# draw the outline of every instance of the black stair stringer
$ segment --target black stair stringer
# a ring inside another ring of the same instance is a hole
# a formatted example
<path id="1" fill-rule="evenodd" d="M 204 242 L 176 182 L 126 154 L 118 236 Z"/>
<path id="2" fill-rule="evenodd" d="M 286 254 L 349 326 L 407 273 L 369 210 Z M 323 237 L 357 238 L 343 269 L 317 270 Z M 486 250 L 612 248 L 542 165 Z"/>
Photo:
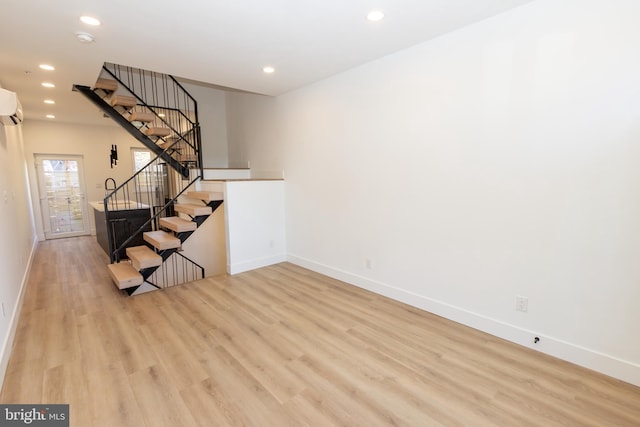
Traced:
<path id="1" fill-rule="evenodd" d="M 139 271 L 145 281 L 161 266 L 153 266 L 155 267 L 150 267 Z M 178 250 L 175 248 L 170 248 L 172 249 L 168 249 L 162 250 L 158 253 L 162 258 L 163 263 L 175 252 Z"/>
<path id="2" fill-rule="evenodd" d="M 142 285 L 137 285 L 139 286 L 136 286 L 124 289 L 128 296 L 130 296 L 138 290 Z M 160 287 L 153 283 L 145 279 L 145 283 L 146 283 L 153 286 L 158 289 L 162 289 Z"/>
<path id="3" fill-rule="evenodd" d="M 213 201 L 209 201 L 207 204 L 208 206 L 212 208 L 212 213 L 216 211 L 216 210 L 223 202 L 223 200 L 217 200 Z"/>
<path id="4" fill-rule="evenodd" d="M 146 280 L 161 266 L 155 266 L 140 270 L 144 280 L 153 285 L 156 286 L 156 285 Z M 162 257 L 163 263 L 175 252 L 179 250 L 175 248 L 160 251 L 158 254 Z M 176 237 L 180 239 L 181 243 L 183 243 L 196 231 L 190 231 L 184 232 L 176 233 Z M 193 220 L 197 225 L 198 229 L 211 215 L 211 214 L 206 215 L 196 216 Z M 211 201 L 206 204 L 212 208 L 212 213 L 224 202 L 221 200 L 217 200 L 215 201 Z M 150 247 L 152 246 L 146 245 Z M 188 259 L 190 258 L 184 257 Z"/>
<path id="5" fill-rule="evenodd" d="M 195 232 L 193 231 L 186 231 L 188 232 L 183 232 L 177 233 L 176 237 L 179 238 L 182 243 L 183 243 Z"/>
<path id="6" fill-rule="evenodd" d="M 186 178 L 189 178 L 189 168 L 185 166 L 172 157 L 152 140 L 141 132 L 138 128 L 131 123 L 121 114 L 114 108 L 106 102 L 88 86 L 78 85 L 73 85 L 73 90 L 81 93 L 107 115 L 146 147 L 158 156 L 159 156 L 168 164 Z"/>

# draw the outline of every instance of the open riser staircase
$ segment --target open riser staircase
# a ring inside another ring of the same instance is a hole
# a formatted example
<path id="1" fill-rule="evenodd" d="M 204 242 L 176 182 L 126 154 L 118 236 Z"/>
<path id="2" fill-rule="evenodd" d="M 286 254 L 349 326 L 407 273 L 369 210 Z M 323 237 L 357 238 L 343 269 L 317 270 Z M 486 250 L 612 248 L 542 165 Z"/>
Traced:
<path id="1" fill-rule="evenodd" d="M 181 253 L 182 245 L 222 203 L 222 193 L 194 191 L 196 182 L 202 179 L 201 145 L 196 101 L 172 76 L 114 64 L 106 63 L 93 88 L 74 84 L 74 90 L 80 92 L 108 116 L 155 154 L 154 158 L 126 181 L 108 193 L 104 199 L 104 210 L 107 223 L 110 262 L 109 271 L 116 286 L 131 295 L 143 290 L 163 288 L 204 278 L 205 269 Z M 131 212 L 143 212 L 144 216 L 132 218 Z M 178 203 L 178 198 L 188 198 L 190 203 Z M 126 238 L 118 239 L 123 234 Z"/>

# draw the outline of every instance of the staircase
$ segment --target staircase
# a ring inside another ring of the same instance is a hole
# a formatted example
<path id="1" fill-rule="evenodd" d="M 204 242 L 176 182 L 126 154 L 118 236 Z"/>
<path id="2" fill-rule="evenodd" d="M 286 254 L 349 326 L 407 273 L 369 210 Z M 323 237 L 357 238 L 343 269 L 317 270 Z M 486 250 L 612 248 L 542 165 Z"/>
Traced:
<path id="1" fill-rule="evenodd" d="M 196 101 L 172 76 L 105 62 L 101 73 L 93 87 L 74 85 L 74 91 L 78 91 L 153 153 L 156 157 L 103 199 L 109 245 L 109 273 L 116 286 L 131 295 L 152 289 L 159 289 L 204 278 L 204 268 L 181 253 L 183 244 L 223 202 L 222 193 L 195 191 L 195 183 L 202 179 L 201 144 Z M 178 203 L 186 198 L 186 203 Z"/>

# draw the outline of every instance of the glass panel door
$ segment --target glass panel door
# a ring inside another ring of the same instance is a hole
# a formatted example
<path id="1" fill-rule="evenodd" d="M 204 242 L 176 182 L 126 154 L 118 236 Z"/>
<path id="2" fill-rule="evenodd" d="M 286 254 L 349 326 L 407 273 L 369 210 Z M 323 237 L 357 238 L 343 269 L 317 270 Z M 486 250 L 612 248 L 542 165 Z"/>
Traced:
<path id="1" fill-rule="evenodd" d="M 89 234 L 88 218 L 86 212 L 85 194 L 83 182 L 82 157 L 74 156 L 36 155 L 36 165 L 38 173 L 39 188 L 45 238 L 50 239 L 83 235 Z"/>

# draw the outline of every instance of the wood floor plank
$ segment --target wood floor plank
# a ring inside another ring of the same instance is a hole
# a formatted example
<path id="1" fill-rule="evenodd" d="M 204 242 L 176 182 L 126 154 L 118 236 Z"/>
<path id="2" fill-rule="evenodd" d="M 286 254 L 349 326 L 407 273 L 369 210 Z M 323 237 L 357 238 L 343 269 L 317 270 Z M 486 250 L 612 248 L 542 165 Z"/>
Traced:
<path id="1" fill-rule="evenodd" d="M 42 391 L 46 360 L 43 358 L 24 360 L 24 361 L 12 356 L 4 380 L 2 393 L 0 395 L 0 402 L 5 403 L 38 403 L 42 402 Z"/>
<path id="2" fill-rule="evenodd" d="M 284 263 L 232 276 L 224 275 L 134 297 L 128 297 L 112 285 L 106 267 L 109 259 L 91 236 L 42 242 L 36 250 L 13 347 L 0 398 L 1 403 L 70 403 L 72 426 L 372 426 L 640 426 L 640 388 L 508 342 L 292 264 Z"/>
<path id="3" fill-rule="evenodd" d="M 209 427 L 213 424 L 220 427 L 233 427 L 246 426 L 251 424 L 241 407 L 240 407 L 226 394 L 224 389 L 212 379 L 208 378 L 185 389 L 180 392 L 183 400 L 189 409 L 193 414 L 199 426 L 204 427 Z"/>
<path id="4" fill-rule="evenodd" d="M 65 404 L 69 402 L 74 402 L 86 398 L 86 396 L 91 396 L 95 399 L 101 399 L 101 393 L 97 390 L 90 390 L 87 385 L 86 378 L 82 373 L 82 364 L 79 360 L 49 368 L 44 371 L 43 382 L 42 403 L 49 404 Z M 70 405 L 69 410 L 69 414 L 70 420 L 74 420 L 74 425 L 87 425 L 91 424 L 94 417 L 92 413 L 92 409 L 90 405 Z"/>
<path id="5" fill-rule="evenodd" d="M 101 367 L 109 365 L 113 361 L 109 360 L 107 347 L 108 343 L 104 336 L 101 335 L 101 329 L 98 322 L 103 321 L 102 315 L 97 314 L 93 315 L 85 315 L 77 317 L 76 329 L 79 337 L 82 356 L 83 361 L 91 366 Z"/>
<path id="6" fill-rule="evenodd" d="M 200 382 L 208 377 L 206 370 L 204 370 L 201 364 L 202 358 L 201 354 L 190 348 L 183 345 L 182 342 L 170 341 L 166 341 L 157 345 L 152 345 L 158 356 L 161 366 L 168 376 L 174 386 L 179 390 Z"/>
<path id="7" fill-rule="evenodd" d="M 170 427 L 180 426 L 184 427 L 197 426 L 197 422 L 180 396 L 178 390 L 172 382 L 162 366 L 153 366 L 147 369 L 129 375 L 129 379 L 133 393 L 145 423 L 147 426 Z"/>
<path id="8" fill-rule="evenodd" d="M 263 386 L 261 382 L 239 361 L 223 347 L 220 346 L 212 349 L 207 358 L 203 361 L 203 365 L 208 371 L 212 380 L 224 391 L 225 395 L 239 407 L 248 421 L 247 425 L 258 426 L 267 424 L 287 426 L 289 423 L 280 410 L 280 405 L 273 394 Z"/>
<path id="9" fill-rule="evenodd" d="M 91 423 L 86 425 L 109 427 L 113 426 L 136 427 L 145 425 L 140 409 L 137 403 L 126 371 L 118 361 L 104 366 L 99 369 L 85 364 L 84 369 L 88 388 L 94 393 L 95 398 L 85 400 L 93 416 Z M 103 390 L 109 390 L 105 394 Z"/>
<path id="10" fill-rule="evenodd" d="M 158 363 L 155 354 L 148 345 L 139 345 L 145 342 L 143 334 L 138 326 L 126 312 L 121 312 L 106 316 L 100 316 L 97 321 L 100 332 L 101 341 L 105 344 L 104 348 L 107 358 L 111 362 L 120 362 L 127 373 L 132 373 L 142 369 L 146 369 Z"/>
<path id="11" fill-rule="evenodd" d="M 227 322 L 227 323 L 212 331 L 218 342 L 266 389 L 281 403 L 285 402 L 304 389 L 304 383 L 289 371 L 288 367 L 289 361 L 287 357 L 283 357 L 261 339 L 260 333 L 243 325 L 236 323 Z M 269 369 L 264 368 L 269 365 Z"/>

